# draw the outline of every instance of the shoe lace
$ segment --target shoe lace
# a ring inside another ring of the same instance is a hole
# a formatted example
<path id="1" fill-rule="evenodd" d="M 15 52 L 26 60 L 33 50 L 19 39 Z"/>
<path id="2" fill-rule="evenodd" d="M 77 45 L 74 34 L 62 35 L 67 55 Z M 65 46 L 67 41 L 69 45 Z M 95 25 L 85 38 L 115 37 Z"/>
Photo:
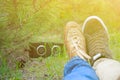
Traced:
<path id="1" fill-rule="evenodd" d="M 71 51 L 72 49 L 71 53 L 77 53 L 77 55 L 81 57 L 81 58 L 85 60 L 85 58 L 90 59 L 90 56 L 87 55 L 85 51 L 86 48 L 85 47 L 84 43 L 80 43 L 86 40 L 82 40 L 85 39 L 80 37 L 82 36 L 78 29 L 74 29 L 76 30 L 70 30 L 72 31 L 72 35 L 69 36 L 71 36 L 70 39 L 70 40 L 72 44 L 71 47 L 72 47 Z"/>

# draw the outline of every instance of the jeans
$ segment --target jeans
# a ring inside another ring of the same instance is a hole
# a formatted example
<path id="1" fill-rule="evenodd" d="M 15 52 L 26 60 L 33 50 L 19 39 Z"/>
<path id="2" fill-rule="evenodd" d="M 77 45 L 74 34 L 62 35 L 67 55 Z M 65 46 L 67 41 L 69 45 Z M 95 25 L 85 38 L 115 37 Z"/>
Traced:
<path id="1" fill-rule="evenodd" d="M 63 80 L 99 80 L 94 70 L 88 63 L 89 62 L 84 61 L 84 60 L 77 56 L 73 57 L 65 66 L 64 71 L 64 75 Z"/>

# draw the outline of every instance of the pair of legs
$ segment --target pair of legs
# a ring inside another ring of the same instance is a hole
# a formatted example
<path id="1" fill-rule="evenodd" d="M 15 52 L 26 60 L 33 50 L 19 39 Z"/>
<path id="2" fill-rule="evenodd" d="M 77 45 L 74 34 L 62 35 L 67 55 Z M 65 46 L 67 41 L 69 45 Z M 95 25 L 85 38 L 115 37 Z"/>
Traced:
<path id="1" fill-rule="evenodd" d="M 107 28 L 103 22 L 99 17 L 95 16 L 91 16 L 87 18 L 83 24 L 83 25 L 81 28 L 80 25 L 75 22 L 71 22 L 67 23 L 66 27 L 65 28 L 65 45 L 67 49 L 67 52 L 71 60 L 65 65 L 64 73 L 64 77 L 63 80 L 120 80 L 120 64 L 119 62 L 112 59 L 111 55 L 112 55 L 110 50 L 109 49 L 108 41 L 109 39 L 108 32 Z"/>

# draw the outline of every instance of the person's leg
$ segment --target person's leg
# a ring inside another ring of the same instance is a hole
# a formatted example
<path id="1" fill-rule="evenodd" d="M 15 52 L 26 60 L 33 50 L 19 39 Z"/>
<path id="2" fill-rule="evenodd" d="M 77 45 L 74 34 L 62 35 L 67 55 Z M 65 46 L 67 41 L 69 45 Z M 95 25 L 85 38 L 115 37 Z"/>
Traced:
<path id="1" fill-rule="evenodd" d="M 64 72 L 64 76 L 63 80 L 99 80 L 94 70 L 88 63 L 89 62 L 87 62 L 79 57 L 77 56 L 75 57 L 74 57 L 65 65 Z"/>
<path id="2" fill-rule="evenodd" d="M 70 23 L 66 23 L 68 24 L 66 25 L 64 34 L 65 36 L 65 45 L 67 49 L 67 54 L 68 54 L 70 59 L 71 59 L 65 66 L 64 71 L 64 75 L 63 80 L 98 80 L 98 78 L 95 72 L 91 66 L 90 66 L 86 60 L 90 59 L 90 57 L 91 56 L 87 55 L 86 50 L 86 46 L 84 37 L 80 29 L 79 30 L 80 26 L 75 22 L 68 22 Z"/>
<path id="3" fill-rule="evenodd" d="M 112 59 L 104 58 L 102 58 L 96 61 L 95 62 L 93 66 L 93 68 L 94 68 L 96 72 L 99 77 L 100 80 L 120 80 L 120 62 L 117 61 Z"/>
<path id="4" fill-rule="evenodd" d="M 82 27 L 83 32 L 85 35 L 87 46 L 88 53 L 92 58 L 91 63 L 93 66 L 97 74 L 100 79 L 101 80 L 120 80 L 120 62 L 113 60 L 111 56 L 112 55 L 110 50 L 109 47 L 108 41 L 109 39 L 108 32 L 107 28 L 103 22 L 99 17 L 95 16 L 92 16 L 88 17 L 85 21 L 83 25 L 83 29 Z"/>

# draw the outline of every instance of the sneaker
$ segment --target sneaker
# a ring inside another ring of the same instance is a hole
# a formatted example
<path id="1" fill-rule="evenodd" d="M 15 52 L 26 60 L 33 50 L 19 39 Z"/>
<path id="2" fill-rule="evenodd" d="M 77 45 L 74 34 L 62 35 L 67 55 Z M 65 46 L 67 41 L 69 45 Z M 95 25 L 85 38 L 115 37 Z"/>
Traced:
<path id="1" fill-rule="evenodd" d="M 73 21 L 69 22 L 66 24 L 65 30 L 64 28 L 65 31 L 64 34 L 64 40 L 65 38 L 64 42 L 65 40 L 65 45 L 67 49 L 67 52 L 70 58 L 75 57 L 73 56 L 78 56 L 83 59 L 86 60 L 86 59 L 90 59 L 90 57 L 86 52 L 86 46 L 85 39 L 80 28 L 80 25 Z"/>
<path id="2" fill-rule="evenodd" d="M 93 62 L 98 59 L 102 57 L 105 58 L 111 58 L 111 52 L 109 48 L 108 41 L 109 41 L 109 37 L 107 28 L 103 22 L 99 17 L 95 16 L 91 16 L 87 18 L 84 23 L 82 28 L 82 32 L 84 33 L 86 40 L 87 52 L 92 58 L 92 62 Z"/>

